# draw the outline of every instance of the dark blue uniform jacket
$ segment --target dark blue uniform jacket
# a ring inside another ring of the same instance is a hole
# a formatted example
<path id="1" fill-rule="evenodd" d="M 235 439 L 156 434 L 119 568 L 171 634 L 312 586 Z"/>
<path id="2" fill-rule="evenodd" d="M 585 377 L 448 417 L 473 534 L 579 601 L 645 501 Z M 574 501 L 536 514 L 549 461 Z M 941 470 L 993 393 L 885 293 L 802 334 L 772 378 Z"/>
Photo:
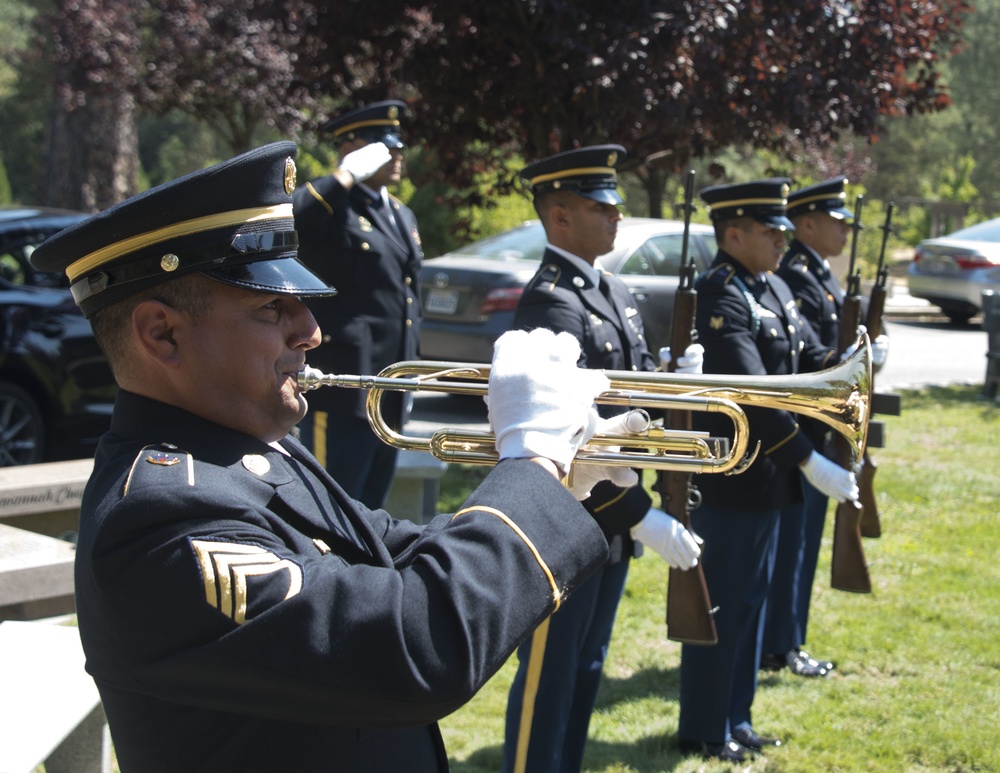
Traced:
<path id="1" fill-rule="evenodd" d="M 122 391 L 83 499 L 76 570 L 79 623 L 89 670 L 99 687 L 123 773 L 326 771 L 445 771 L 448 766 L 436 721 L 460 707 L 497 671 L 521 640 L 607 557 L 607 541 L 593 519 L 553 477 L 528 459 L 501 461 L 456 516 L 440 516 L 425 527 L 368 510 L 348 497 L 294 438 L 279 441 L 288 453 L 159 402 Z"/>
<path id="2" fill-rule="evenodd" d="M 615 276 L 604 273 L 605 292 L 594 281 L 592 272 L 581 272 L 577 266 L 555 251 L 546 250 L 539 270 L 526 287 L 515 314 L 514 327 L 520 329 L 548 328 L 556 332 L 570 332 L 581 344 L 580 367 L 607 370 L 653 371 L 656 363 L 646 347 L 642 321 L 628 288 Z M 652 501 L 641 485 L 625 490 L 605 481 L 596 486 L 584 506 L 601 520 L 607 530 L 617 535 L 611 539 L 612 562 L 634 555 L 635 550 L 629 529 L 643 518 Z M 601 412 L 605 417 L 622 412 L 620 407 L 602 406 Z"/>
<path id="3" fill-rule="evenodd" d="M 809 326 L 797 312 L 795 300 L 786 283 L 771 272 L 761 278 L 752 274 L 737 261 L 720 250 L 713 264 L 696 282 L 697 298 L 696 325 L 700 343 L 705 347 L 704 373 L 709 374 L 784 375 L 823 369 L 837 363 L 835 351 L 821 344 Z M 759 455 L 749 469 L 738 475 L 701 474 L 694 477 L 704 502 L 715 506 L 777 508 L 801 500 L 801 476 L 797 468 L 813 449 L 812 443 L 800 429 L 796 415 L 787 411 L 749 406 L 746 411 L 750 427 L 750 450 L 760 443 Z M 695 428 L 706 429 L 714 435 L 732 436 L 731 423 L 718 415 L 694 414 Z"/>

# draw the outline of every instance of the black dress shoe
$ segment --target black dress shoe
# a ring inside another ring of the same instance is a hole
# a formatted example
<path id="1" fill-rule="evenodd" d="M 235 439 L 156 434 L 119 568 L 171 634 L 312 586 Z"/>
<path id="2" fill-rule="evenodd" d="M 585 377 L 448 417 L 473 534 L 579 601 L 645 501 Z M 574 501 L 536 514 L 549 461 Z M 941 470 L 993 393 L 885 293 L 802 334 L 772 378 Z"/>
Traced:
<path id="1" fill-rule="evenodd" d="M 739 728 L 732 731 L 732 738 L 740 745 L 750 750 L 760 752 L 766 746 L 780 747 L 783 742 L 779 739 L 759 735 L 751 729 L 747 728 Z"/>
<path id="2" fill-rule="evenodd" d="M 805 677 L 822 677 L 827 675 L 833 667 L 833 663 L 827 662 L 821 662 L 809 657 L 808 654 L 800 650 L 793 650 L 786 654 L 786 665 L 793 674 Z"/>
<path id="3" fill-rule="evenodd" d="M 713 758 L 730 762 L 743 762 L 747 761 L 749 750 L 741 744 L 734 740 L 730 740 L 722 743 L 712 743 L 682 739 L 678 739 L 678 747 L 683 753 L 688 754 L 698 753 L 705 758 Z"/>
<path id="4" fill-rule="evenodd" d="M 825 668 L 828 673 L 835 669 L 835 665 L 832 661 L 819 660 L 812 658 L 805 650 L 799 649 L 798 652 L 800 656 L 808 660 L 810 664 L 821 668 Z"/>

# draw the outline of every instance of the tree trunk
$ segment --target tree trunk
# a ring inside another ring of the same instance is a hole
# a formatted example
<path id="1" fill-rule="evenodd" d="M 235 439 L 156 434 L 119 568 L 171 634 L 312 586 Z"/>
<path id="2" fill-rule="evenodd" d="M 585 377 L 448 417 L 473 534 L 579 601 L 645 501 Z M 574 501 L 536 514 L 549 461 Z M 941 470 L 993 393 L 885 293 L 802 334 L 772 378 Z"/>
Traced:
<path id="1" fill-rule="evenodd" d="M 135 102 L 131 95 L 122 92 L 88 95 L 86 101 L 71 112 L 66 110 L 58 99 L 54 99 L 47 141 L 47 150 L 42 166 L 43 179 L 40 188 L 40 200 L 42 205 L 93 212 L 107 208 L 137 193 L 138 165 L 138 140 Z"/>
<path id="2" fill-rule="evenodd" d="M 670 175 L 662 168 L 650 166 L 647 174 L 640 177 L 647 195 L 649 218 L 664 218 L 663 200 L 666 183 Z"/>

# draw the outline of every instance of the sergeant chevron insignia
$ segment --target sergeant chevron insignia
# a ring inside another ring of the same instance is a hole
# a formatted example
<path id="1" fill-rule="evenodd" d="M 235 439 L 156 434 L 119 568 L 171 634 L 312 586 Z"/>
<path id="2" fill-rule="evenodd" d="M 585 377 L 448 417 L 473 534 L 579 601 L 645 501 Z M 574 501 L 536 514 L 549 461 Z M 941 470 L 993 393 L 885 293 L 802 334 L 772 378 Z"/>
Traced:
<path id="1" fill-rule="evenodd" d="M 254 579 L 277 573 L 287 573 L 287 587 L 283 600 L 291 598 L 301 591 L 303 580 L 302 568 L 294 562 L 283 558 L 258 545 L 191 539 L 190 543 L 201 571 L 207 603 L 241 626 L 246 620 L 250 597 L 255 585 Z M 267 584 L 272 589 L 273 577 Z"/>

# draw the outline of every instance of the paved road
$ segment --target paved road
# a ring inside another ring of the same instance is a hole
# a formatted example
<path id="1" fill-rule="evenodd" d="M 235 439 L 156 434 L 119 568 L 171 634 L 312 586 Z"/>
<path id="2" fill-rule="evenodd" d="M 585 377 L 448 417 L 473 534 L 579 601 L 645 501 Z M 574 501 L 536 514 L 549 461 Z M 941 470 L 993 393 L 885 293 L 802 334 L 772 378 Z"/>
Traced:
<path id="1" fill-rule="evenodd" d="M 890 353 L 885 366 L 876 377 L 876 386 L 881 391 L 915 388 L 928 385 L 983 384 L 986 370 L 987 335 L 977 323 L 960 326 L 949 324 L 944 318 L 914 316 L 889 321 Z"/>

